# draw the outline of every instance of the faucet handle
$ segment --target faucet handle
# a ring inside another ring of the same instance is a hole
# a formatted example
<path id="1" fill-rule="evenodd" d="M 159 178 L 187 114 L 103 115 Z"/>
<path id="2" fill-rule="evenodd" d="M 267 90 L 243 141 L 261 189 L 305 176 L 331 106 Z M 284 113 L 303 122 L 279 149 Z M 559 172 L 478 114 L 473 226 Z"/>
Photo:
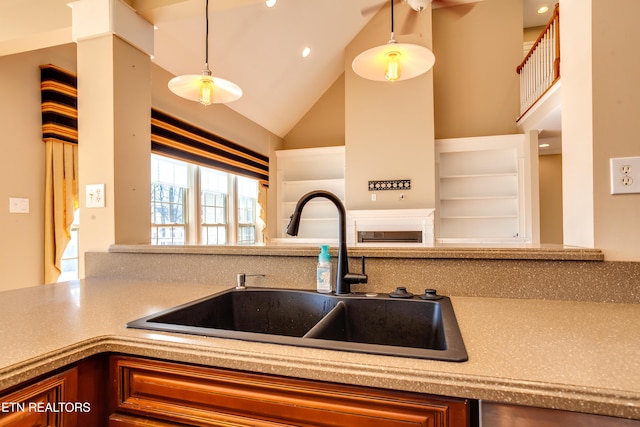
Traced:
<path id="1" fill-rule="evenodd" d="M 362 268 L 362 272 L 361 274 L 357 273 L 347 273 L 344 277 L 344 279 L 348 284 L 367 283 L 368 281 L 368 276 L 365 272 L 365 258 L 363 255 L 361 258 Z"/>

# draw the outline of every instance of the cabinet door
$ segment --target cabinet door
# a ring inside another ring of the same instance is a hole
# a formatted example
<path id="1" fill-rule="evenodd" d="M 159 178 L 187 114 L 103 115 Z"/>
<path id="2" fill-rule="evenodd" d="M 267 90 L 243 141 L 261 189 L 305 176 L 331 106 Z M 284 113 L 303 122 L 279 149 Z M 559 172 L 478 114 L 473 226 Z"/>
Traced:
<path id="1" fill-rule="evenodd" d="M 408 426 L 461 427 L 469 425 L 469 401 L 422 394 L 375 389 L 249 373 L 135 358 L 113 356 L 111 363 L 111 383 L 116 389 L 112 393 L 110 426 L 160 425 L 173 425 L 160 422 L 154 424 L 151 419 L 162 420 L 179 425 L 276 426 Z M 135 424 L 136 416 L 146 420 L 151 424 Z"/>
<path id="2" fill-rule="evenodd" d="M 77 381 L 78 377 L 76 367 L 4 395 L 0 396 L 0 427 L 39 427 L 43 426 L 72 427 L 77 425 L 77 413 L 75 404 L 77 403 Z M 66 410 L 65 403 L 70 403 L 74 407 Z"/>

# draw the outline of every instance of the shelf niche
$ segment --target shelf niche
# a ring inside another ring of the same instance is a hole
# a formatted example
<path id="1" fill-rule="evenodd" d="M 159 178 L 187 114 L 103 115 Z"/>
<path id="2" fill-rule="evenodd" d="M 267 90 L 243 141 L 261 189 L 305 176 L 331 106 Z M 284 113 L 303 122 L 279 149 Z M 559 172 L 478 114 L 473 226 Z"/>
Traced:
<path id="1" fill-rule="evenodd" d="M 436 140 L 436 172 L 437 176 L 436 237 L 437 243 L 539 243 L 539 217 L 537 151 L 537 132 L 526 134 Z"/>

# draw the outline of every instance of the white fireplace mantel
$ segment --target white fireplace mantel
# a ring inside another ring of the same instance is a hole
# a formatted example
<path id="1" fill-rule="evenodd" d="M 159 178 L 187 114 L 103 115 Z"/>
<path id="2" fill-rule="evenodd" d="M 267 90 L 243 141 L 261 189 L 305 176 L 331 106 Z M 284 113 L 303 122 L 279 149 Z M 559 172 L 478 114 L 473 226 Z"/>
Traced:
<path id="1" fill-rule="evenodd" d="M 435 209 L 387 209 L 383 210 L 347 210 L 347 244 L 354 246 L 432 246 L 434 242 L 434 215 Z M 383 231 L 420 231 L 422 235 L 422 243 L 401 243 L 397 242 L 389 243 L 380 242 L 372 243 L 368 243 L 358 242 L 358 232 L 380 232 Z"/>

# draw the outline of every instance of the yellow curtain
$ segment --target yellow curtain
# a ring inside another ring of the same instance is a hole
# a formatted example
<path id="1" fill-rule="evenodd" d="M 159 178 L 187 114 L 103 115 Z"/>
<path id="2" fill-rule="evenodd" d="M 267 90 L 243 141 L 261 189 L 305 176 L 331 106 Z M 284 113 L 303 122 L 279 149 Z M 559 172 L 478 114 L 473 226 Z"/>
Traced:
<path id="1" fill-rule="evenodd" d="M 261 227 L 261 231 L 264 243 L 267 243 L 269 240 L 267 226 L 267 205 L 268 185 L 263 182 L 259 182 L 258 199 L 257 201 L 259 214 L 258 217 L 258 226 Z"/>
<path id="2" fill-rule="evenodd" d="M 77 187 L 78 165 L 78 149 L 77 144 L 60 142 L 55 140 L 45 140 L 45 147 L 46 152 L 45 185 L 45 271 L 44 283 L 52 283 L 56 282 L 61 272 L 61 257 L 70 239 L 70 228 L 74 215 L 74 211 L 78 206 L 78 191 Z"/>

